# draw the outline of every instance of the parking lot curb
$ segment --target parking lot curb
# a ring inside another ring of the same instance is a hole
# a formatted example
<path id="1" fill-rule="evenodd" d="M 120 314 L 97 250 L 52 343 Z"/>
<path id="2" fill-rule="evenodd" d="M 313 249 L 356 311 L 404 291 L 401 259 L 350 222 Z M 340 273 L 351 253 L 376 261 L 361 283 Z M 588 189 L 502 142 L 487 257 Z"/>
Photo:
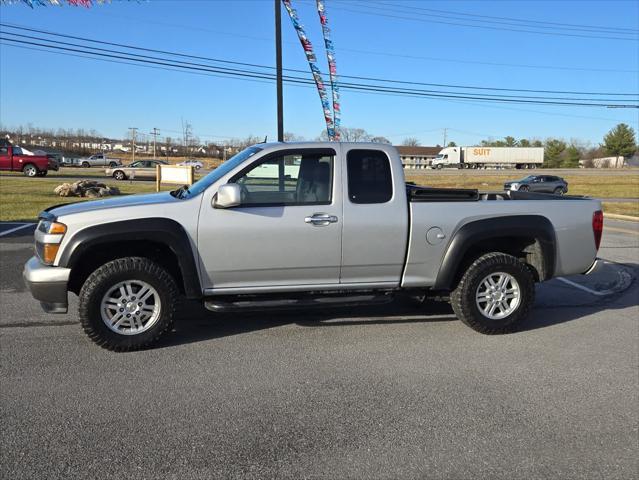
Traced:
<path id="1" fill-rule="evenodd" d="M 626 215 L 618 214 L 605 213 L 605 217 L 608 218 L 612 219 L 630 221 L 639 222 L 639 217 Z"/>

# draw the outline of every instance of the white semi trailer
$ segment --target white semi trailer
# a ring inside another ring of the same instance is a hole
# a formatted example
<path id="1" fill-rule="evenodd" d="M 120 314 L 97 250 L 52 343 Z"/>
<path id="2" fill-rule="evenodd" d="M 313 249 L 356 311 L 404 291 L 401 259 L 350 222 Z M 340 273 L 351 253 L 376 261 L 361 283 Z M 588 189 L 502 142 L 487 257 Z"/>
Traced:
<path id="1" fill-rule="evenodd" d="M 527 169 L 542 166 L 544 157 L 544 149 L 541 147 L 447 147 L 442 149 L 432 162 L 432 168 L 440 169 L 445 167 L 464 168 L 508 168 Z"/>

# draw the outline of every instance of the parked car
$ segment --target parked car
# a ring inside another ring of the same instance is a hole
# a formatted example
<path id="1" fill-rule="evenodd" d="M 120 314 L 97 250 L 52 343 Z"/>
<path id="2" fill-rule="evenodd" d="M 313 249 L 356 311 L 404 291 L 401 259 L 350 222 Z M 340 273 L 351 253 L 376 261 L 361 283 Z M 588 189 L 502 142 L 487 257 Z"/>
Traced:
<path id="1" fill-rule="evenodd" d="M 198 170 L 204 167 L 203 162 L 192 159 L 188 159 L 176 165 L 181 166 L 190 166 L 195 168 L 195 170 Z"/>
<path id="2" fill-rule="evenodd" d="M 134 162 L 127 166 L 121 166 L 113 168 L 107 168 L 105 172 L 107 176 L 111 176 L 117 180 L 124 180 L 131 177 L 136 178 L 156 178 L 156 166 L 160 164 L 168 165 L 167 162 L 159 160 L 140 160 Z"/>
<path id="3" fill-rule="evenodd" d="M 568 183 L 561 177 L 546 175 L 531 175 L 519 180 L 504 183 L 504 190 L 513 190 L 525 192 L 550 193 L 558 195 L 562 195 L 568 192 Z"/>
<path id="4" fill-rule="evenodd" d="M 108 157 L 108 155 L 104 153 L 97 153 L 85 158 L 79 158 L 78 163 L 82 168 L 87 168 L 95 166 L 107 166 L 113 168 L 122 164 L 121 160 L 117 158 Z"/>
<path id="5" fill-rule="evenodd" d="M 9 171 L 22 171 L 27 177 L 45 176 L 50 169 L 56 171 L 60 168 L 56 160 L 48 158 L 46 155 L 39 155 L 25 154 L 20 146 L 14 146 L 8 142 L 3 142 L 0 146 L 0 170 Z"/>
<path id="6" fill-rule="evenodd" d="M 165 192 L 76 203 L 51 208 L 42 213 L 35 234 L 35 255 L 25 265 L 24 276 L 31 292 L 47 312 L 64 313 L 68 310 L 68 291 L 79 295 L 79 319 L 89 338 L 104 348 L 122 351 L 147 347 L 169 330 L 181 297 L 198 300 L 213 312 L 293 307 L 389 303 L 395 296 L 449 297 L 457 318 L 478 332 L 493 334 L 512 331 L 526 317 L 534 302 L 535 284 L 558 276 L 591 272 L 597 265 L 596 257 L 603 230 L 602 202 L 584 197 L 558 197 L 513 191 L 483 194 L 471 189 L 428 188 L 405 184 L 401 160 L 394 146 L 372 143 L 307 142 L 258 144 L 247 148 L 192 185 Z"/>

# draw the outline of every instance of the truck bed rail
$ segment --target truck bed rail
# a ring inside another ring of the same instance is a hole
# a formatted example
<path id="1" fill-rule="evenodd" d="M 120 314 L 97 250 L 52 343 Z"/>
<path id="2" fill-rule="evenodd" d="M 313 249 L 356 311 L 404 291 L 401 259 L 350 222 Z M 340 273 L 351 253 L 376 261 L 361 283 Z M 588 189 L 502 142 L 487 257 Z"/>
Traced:
<path id="1" fill-rule="evenodd" d="M 478 190 L 474 189 L 439 188 L 426 187 L 409 184 L 406 185 L 408 198 L 410 202 L 466 202 L 477 201 L 480 199 Z"/>

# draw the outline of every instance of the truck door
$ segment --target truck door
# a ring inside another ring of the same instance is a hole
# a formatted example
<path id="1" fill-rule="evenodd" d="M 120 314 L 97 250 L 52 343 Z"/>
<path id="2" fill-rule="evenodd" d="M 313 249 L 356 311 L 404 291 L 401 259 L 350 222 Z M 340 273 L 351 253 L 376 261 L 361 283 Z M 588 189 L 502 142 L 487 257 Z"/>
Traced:
<path id="1" fill-rule="evenodd" d="M 206 202 L 202 203 L 198 231 L 198 244 L 204 288 L 212 293 L 224 289 L 233 289 L 227 293 L 241 293 L 241 289 L 284 289 L 338 284 L 341 256 L 342 220 L 342 198 L 341 185 L 337 182 L 341 177 L 341 164 L 336 160 L 339 145 L 334 148 L 310 149 L 303 148 L 282 150 L 262 156 L 228 181 L 239 185 L 242 193 L 241 206 L 224 209 L 216 209 Z"/>
<path id="2" fill-rule="evenodd" d="M 344 202 L 342 252 L 342 264 L 340 278 L 340 283 L 360 283 L 398 286 L 404 265 L 408 231 L 408 217 L 407 198 L 403 176 L 394 174 L 389 157 L 383 150 L 351 148 L 346 153 L 346 174 L 344 180 Z"/>
<path id="3" fill-rule="evenodd" d="M 10 147 L 8 146 L 0 146 L 0 170 L 10 170 L 12 169 L 11 160 L 11 155 L 9 151 Z"/>

